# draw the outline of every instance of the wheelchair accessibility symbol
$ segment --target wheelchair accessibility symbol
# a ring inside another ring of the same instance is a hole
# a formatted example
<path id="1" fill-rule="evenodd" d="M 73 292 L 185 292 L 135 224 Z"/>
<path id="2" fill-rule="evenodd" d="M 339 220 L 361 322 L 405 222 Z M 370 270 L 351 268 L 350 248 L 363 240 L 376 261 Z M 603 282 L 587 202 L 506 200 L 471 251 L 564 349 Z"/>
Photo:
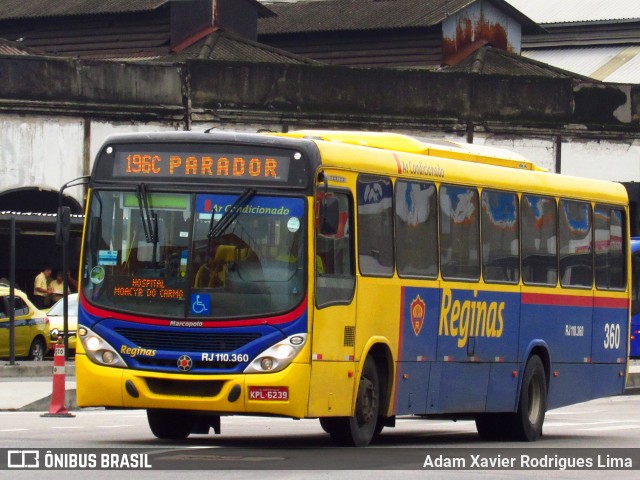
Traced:
<path id="1" fill-rule="evenodd" d="M 210 314 L 211 310 L 211 300 L 209 295 L 203 294 L 191 294 L 190 308 L 191 314 L 198 315 L 206 315 Z"/>

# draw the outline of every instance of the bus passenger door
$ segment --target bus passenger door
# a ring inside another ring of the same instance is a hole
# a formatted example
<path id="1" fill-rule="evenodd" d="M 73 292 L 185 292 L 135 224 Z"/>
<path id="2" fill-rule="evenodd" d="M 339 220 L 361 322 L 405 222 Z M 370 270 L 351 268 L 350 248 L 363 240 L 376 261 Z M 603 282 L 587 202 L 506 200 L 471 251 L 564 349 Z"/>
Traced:
<path id="1" fill-rule="evenodd" d="M 350 416 L 356 377 L 355 348 L 355 324 L 356 316 L 355 289 L 356 285 L 352 234 L 350 229 L 352 210 L 352 201 L 350 196 L 344 193 L 328 192 L 320 190 L 317 196 L 316 211 L 321 210 L 324 197 L 335 203 L 331 208 L 335 208 L 337 203 L 337 225 L 332 228 L 323 228 L 320 219 L 316 217 L 315 257 L 312 268 L 315 273 L 314 311 L 311 343 L 312 349 L 309 406 L 309 416 L 325 417 L 330 416 Z"/>

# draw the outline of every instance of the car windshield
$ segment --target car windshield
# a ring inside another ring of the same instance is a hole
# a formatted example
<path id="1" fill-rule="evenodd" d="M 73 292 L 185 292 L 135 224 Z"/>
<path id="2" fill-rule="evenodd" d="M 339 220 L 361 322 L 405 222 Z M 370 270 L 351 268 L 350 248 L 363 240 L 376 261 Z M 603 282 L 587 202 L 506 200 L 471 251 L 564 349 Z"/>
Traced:
<path id="1" fill-rule="evenodd" d="M 78 301 L 77 294 L 72 294 L 68 296 L 68 314 L 73 315 L 77 315 L 78 305 Z M 61 299 L 52 306 L 47 313 L 48 316 L 63 316 L 63 299 Z"/>
<path id="2" fill-rule="evenodd" d="M 304 296 L 305 199 L 298 197 L 266 196 L 249 189 L 237 194 L 190 194 L 158 193 L 147 187 L 130 192 L 94 191 L 88 216 L 83 274 L 83 289 L 88 301 L 99 307 L 155 317 L 224 319 L 274 315 L 286 312 L 298 305 Z"/>

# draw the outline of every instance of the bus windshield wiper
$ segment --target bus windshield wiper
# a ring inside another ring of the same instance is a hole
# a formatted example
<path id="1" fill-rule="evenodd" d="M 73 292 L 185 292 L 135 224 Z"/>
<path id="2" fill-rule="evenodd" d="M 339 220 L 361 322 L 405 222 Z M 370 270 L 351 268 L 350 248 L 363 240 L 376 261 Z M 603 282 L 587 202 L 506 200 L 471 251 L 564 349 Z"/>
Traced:
<path id="1" fill-rule="evenodd" d="M 251 200 L 256 193 L 256 189 L 248 188 L 240 196 L 221 217 L 218 223 L 214 225 L 214 214 L 212 213 L 211 221 L 208 236 L 209 239 L 216 238 L 223 234 L 226 230 L 237 217 L 241 213 L 241 209 Z"/>
<path id="2" fill-rule="evenodd" d="M 140 214 L 144 233 L 146 242 L 153 244 L 152 257 L 152 261 L 155 266 L 157 259 L 158 231 L 158 215 L 149 207 L 148 195 L 145 183 L 140 183 L 137 187 L 137 196 Z"/>

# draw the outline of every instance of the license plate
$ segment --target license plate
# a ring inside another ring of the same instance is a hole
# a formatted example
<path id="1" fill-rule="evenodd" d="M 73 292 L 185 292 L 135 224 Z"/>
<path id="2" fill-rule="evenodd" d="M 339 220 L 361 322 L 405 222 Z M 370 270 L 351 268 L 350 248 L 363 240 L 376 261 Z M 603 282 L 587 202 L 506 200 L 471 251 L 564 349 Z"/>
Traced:
<path id="1" fill-rule="evenodd" d="M 288 387 L 261 387 L 249 386 L 249 400 L 288 400 Z"/>

